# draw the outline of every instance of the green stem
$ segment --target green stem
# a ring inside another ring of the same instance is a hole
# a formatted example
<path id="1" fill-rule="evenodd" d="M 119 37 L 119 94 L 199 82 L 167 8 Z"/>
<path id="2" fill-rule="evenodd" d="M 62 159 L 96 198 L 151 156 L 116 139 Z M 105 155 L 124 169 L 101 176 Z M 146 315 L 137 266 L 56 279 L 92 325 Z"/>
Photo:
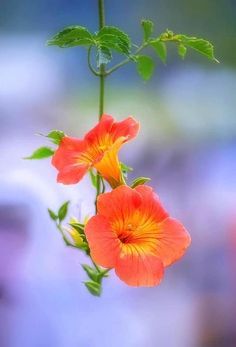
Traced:
<path id="1" fill-rule="evenodd" d="M 110 75 L 112 73 L 117 70 L 121 67 L 125 65 L 131 61 L 131 58 L 126 58 L 126 59 L 122 61 L 110 69 L 111 70 L 106 71 L 106 76 Z M 134 55 L 136 55 L 142 51 L 142 50 L 149 44 L 147 42 L 143 43 L 135 52 Z"/>
<path id="2" fill-rule="evenodd" d="M 98 117 L 100 122 L 100 120 L 104 112 L 104 106 L 105 86 L 105 77 L 106 73 L 104 64 L 103 63 L 100 67 L 99 72 L 99 77 L 100 81 L 99 88 L 99 113 Z M 98 0 L 99 21 L 99 29 L 101 30 L 105 25 L 105 15 L 104 0 Z M 101 178 L 98 172 L 97 175 L 96 199 L 95 203 L 96 210 L 97 212 L 97 199 L 99 195 L 101 192 Z"/>

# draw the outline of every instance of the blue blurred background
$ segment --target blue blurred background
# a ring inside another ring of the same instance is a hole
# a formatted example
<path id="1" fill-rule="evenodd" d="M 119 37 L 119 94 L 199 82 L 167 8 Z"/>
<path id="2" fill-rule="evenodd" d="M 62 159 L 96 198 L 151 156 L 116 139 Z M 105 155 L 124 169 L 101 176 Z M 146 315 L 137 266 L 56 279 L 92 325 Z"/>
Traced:
<path id="1" fill-rule="evenodd" d="M 145 175 L 151 177 L 152 183 L 169 212 L 184 223 L 192 237 L 192 245 L 184 258 L 166 271 L 165 279 L 159 287 L 148 289 L 127 287 L 113 275 L 104 284 L 103 296 L 99 299 L 88 294 L 81 282 L 86 278 L 79 264 L 86 260 L 75 250 L 66 248 L 47 214 L 47 207 L 55 209 L 68 198 L 72 201 L 70 214 L 81 218 L 92 212 L 94 193 L 90 187 L 88 178 L 76 186 L 67 187 L 56 184 L 56 173 L 48 161 L 30 162 L 21 160 L 46 141 L 33 133 L 46 133 L 52 129 L 60 129 L 73 136 L 81 136 L 96 123 L 98 103 L 98 82 L 88 71 L 85 50 L 78 48 L 64 50 L 45 46 L 45 41 L 64 26 L 75 24 L 86 26 L 92 31 L 97 29 L 97 1 L 53 0 L 1 0 L 0 7 L 0 164 L 0 347 L 7 347 L 211 347 L 236 347 L 236 179 L 235 142 L 236 128 L 236 20 L 236 2 L 232 0 L 166 0 L 106 1 L 106 24 L 119 26 L 130 34 L 138 44 L 141 39 L 140 18 L 150 18 L 155 22 L 157 34 L 168 28 L 176 32 L 200 36 L 212 41 L 216 48 L 216 55 L 222 64 L 212 63 L 194 53 L 188 54 L 185 62 L 179 59 L 174 49 L 169 51 L 167 67 L 158 62 L 155 77 L 148 83 L 142 83 L 132 64 L 111 76 L 106 85 L 106 112 L 120 120 L 131 114 L 142 123 L 140 136 L 122 150 L 121 159 L 136 170 L 134 176 Z"/>

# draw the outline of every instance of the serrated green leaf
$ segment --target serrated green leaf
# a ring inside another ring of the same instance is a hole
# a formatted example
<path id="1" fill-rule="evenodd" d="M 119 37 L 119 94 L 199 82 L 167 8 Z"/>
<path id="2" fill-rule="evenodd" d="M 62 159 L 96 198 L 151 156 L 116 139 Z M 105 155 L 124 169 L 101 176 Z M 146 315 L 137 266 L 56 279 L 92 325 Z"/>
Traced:
<path id="1" fill-rule="evenodd" d="M 51 219 L 55 221 L 59 218 L 58 217 L 55 212 L 48 208 L 48 212 Z"/>
<path id="2" fill-rule="evenodd" d="M 102 64 L 108 64 L 112 59 L 112 55 L 110 49 L 105 46 L 100 45 L 100 46 L 97 47 L 97 65 L 98 69 Z"/>
<path id="3" fill-rule="evenodd" d="M 101 277 L 97 271 L 97 270 L 86 264 L 82 264 L 82 266 L 84 270 L 87 274 L 90 279 L 97 283 L 100 283 Z"/>
<path id="4" fill-rule="evenodd" d="M 134 188 L 140 185 L 142 185 L 151 180 L 149 179 L 151 178 L 143 177 L 139 177 L 135 179 L 134 179 L 131 185 L 131 188 Z"/>
<path id="5" fill-rule="evenodd" d="M 111 26 L 105 26 L 96 34 L 95 39 L 96 42 L 98 47 L 102 46 L 103 47 L 114 50 L 120 53 L 127 55 L 131 54 L 130 53 L 131 42 L 129 36 L 118 28 Z"/>
<path id="6" fill-rule="evenodd" d="M 49 132 L 46 136 L 48 138 L 55 144 L 59 145 L 61 142 L 61 141 L 65 135 L 63 131 L 55 130 L 53 130 Z"/>
<path id="7" fill-rule="evenodd" d="M 146 43 L 150 37 L 153 31 L 154 25 L 154 23 L 150 20 L 145 20 L 145 19 L 141 21 L 141 24 L 143 28 L 144 34 L 144 40 Z"/>
<path id="8" fill-rule="evenodd" d="M 86 46 L 95 44 L 94 41 L 93 36 L 85 27 L 79 26 L 70 26 L 65 28 L 61 31 L 55 35 L 51 39 L 47 41 L 47 45 L 51 46 L 53 45 L 58 46 L 62 48 L 72 47 L 79 46 Z"/>
<path id="9" fill-rule="evenodd" d="M 33 152 L 30 156 L 23 158 L 26 159 L 31 159 L 29 160 L 34 159 L 42 159 L 50 157 L 54 154 L 54 150 L 52 148 L 46 147 L 41 147 L 39 148 Z"/>
<path id="10" fill-rule="evenodd" d="M 179 44 L 178 48 L 178 52 L 179 56 L 183 59 L 185 58 L 187 52 L 187 48 L 182 44 Z"/>
<path id="11" fill-rule="evenodd" d="M 58 217 L 60 222 L 64 220 L 66 217 L 68 210 L 68 206 L 70 202 L 71 201 L 66 201 L 68 202 L 63 203 L 59 209 L 58 212 Z"/>
<path id="12" fill-rule="evenodd" d="M 151 46 L 152 46 L 156 53 L 165 65 L 166 61 L 167 55 L 167 50 L 166 45 L 165 43 L 160 41 L 161 40 L 156 40 L 151 42 Z"/>
<path id="13" fill-rule="evenodd" d="M 101 286 L 100 284 L 93 281 L 88 281 L 83 283 L 85 284 L 85 285 L 88 290 L 92 295 L 96 296 L 100 296 L 101 294 Z"/>
<path id="14" fill-rule="evenodd" d="M 215 57 L 214 54 L 214 48 L 212 44 L 208 41 L 204 39 L 201 38 L 191 37 L 184 35 L 176 35 L 176 36 L 184 46 L 188 46 L 209 58 L 209 59 L 214 61 L 219 62 Z"/>
<path id="15" fill-rule="evenodd" d="M 146 81 L 150 79 L 154 71 L 154 62 L 152 58 L 148 56 L 141 55 L 137 57 L 137 70 L 142 79 Z"/>

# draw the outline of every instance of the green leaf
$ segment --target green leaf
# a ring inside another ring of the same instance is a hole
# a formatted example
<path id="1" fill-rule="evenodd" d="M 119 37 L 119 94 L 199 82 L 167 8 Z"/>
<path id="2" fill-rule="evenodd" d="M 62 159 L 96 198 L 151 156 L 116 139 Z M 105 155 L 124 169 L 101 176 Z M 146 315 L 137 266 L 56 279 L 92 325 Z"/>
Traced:
<path id="1" fill-rule="evenodd" d="M 153 31 L 154 25 L 154 23 L 150 20 L 145 20 L 145 19 L 141 21 L 141 24 L 143 28 L 144 32 L 144 40 L 146 43 L 150 37 Z"/>
<path id="2" fill-rule="evenodd" d="M 187 35 L 176 35 L 176 36 L 184 46 L 188 46 L 197 51 L 201 54 L 216 62 L 220 62 L 215 58 L 214 53 L 214 48 L 212 44 L 208 41 L 200 38 L 185 36 Z"/>
<path id="3" fill-rule="evenodd" d="M 85 27 L 79 26 L 71 26 L 65 28 L 61 31 L 55 35 L 51 39 L 47 41 L 47 45 L 51 46 L 53 45 L 58 46 L 62 48 L 72 47 L 79 46 L 86 46 L 94 44 L 94 41 L 93 36 Z"/>
<path id="4" fill-rule="evenodd" d="M 58 217 L 55 212 L 48 208 L 48 212 L 51 219 L 55 221 L 59 218 Z"/>
<path id="5" fill-rule="evenodd" d="M 34 159 L 42 159 L 50 157 L 54 154 L 54 150 L 52 148 L 46 147 L 41 147 L 39 148 L 33 152 L 30 156 L 23 158 L 26 159 L 31 159 L 29 160 Z"/>
<path id="6" fill-rule="evenodd" d="M 68 206 L 70 202 L 71 201 L 68 201 L 63 204 L 61 206 L 58 211 L 58 217 L 60 222 L 64 220 L 66 217 L 68 210 Z"/>
<path id="7" fill-rule="evenodd" d="M 151 42 L 151 46 L 152 46 L 156 53 L 165 65 L 166 61 L 167 55 L 167 50 L 166 45 L 165 43 L 160 41 L 161 40 L 156 40 Z"/>
<path id="8" fill-rule="evenodd" d="M 98 32 L 94 38 L 98 47 L 102 46 L 108 48 L 108 49 L 112 49 L 118 52 L 129 56 L 130 55 L 130 51 L 131 43 L 129 36 L 118 28 L 111 26 L 105 26 Z"/>
<path id="9" fill-rule="evenodd" d="M 82 266 L 85 271 L 90 279 L 97 283 L 101 283 L 100 282 L 101 277 L 100 277 L 98 272 L 97 271 L 97 270 L 86 264 L 82 264 Z"/>
<path id="10" fill-rule="evenodd" d="M 88 290 L 92 295 L 96 296 L 100 296 L 101 294 L 101 285 L 99 283 L 92 281 L 88 281 L 83 283 L 85 284 L 85 285 Z"/>
<path id="11" fill-rule="evenodd" d="M 151 180 L 149 179 L 151 178 L 143 177 L 139 177 L 135 179 L 134 179 L 131 185 L 131 188 L 134 188 L 140 185 L 142 185 Z"/>
<path id="12" fill-rule="evenodd" d="M 46 137 L 50 139 L 54 144 L 58 145 L 60 144 L 62 140 L 65 135 L 63 131 L 55 130 L 53 130 L 47 134 Z"/>
<path id="13" fill-rule="evenodd" d="M 146 81 L 150 79 L 154 71 L 154 62 L 152 58 L 148 56 L 141 55 L 137 57 L 137 70 L 140 76 Z"/>
<path id="14" fill-rule="evenodd" d="M 185 58 L 187 52 L 187 48 L 182 44 L 179 44 L 178 48 L 178 52 L 179 56 L 183 59 Z"/>
<path id="15" fill-rule="evenodd" d="M 108 64 L 112 59 L 112 54 L 110 50 L 110 49 L 105 46 L 100 45 L 100 46 L 97 47 L 97 65 L 98 69 L 102 64 Z"/>

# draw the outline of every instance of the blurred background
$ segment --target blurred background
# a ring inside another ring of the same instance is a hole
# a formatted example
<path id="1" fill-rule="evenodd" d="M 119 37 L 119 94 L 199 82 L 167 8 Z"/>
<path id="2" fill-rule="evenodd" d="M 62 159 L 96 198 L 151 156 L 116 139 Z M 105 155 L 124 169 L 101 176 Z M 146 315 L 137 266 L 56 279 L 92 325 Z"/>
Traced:
<path id="1" fill-rule="evenodd" d="M 55 210 L 66 200 L 71 199 L 70 214 L 80 218 L 92 213 L 94 192 L 89 186 L 88 178 L 76 186 L 64 186 L 56 184 L 56 173 L 47 160 L 35 162 L 21 160 L 35 149 L 46 144 L 46 139 L 33 135 L 38 132 L 45 133 L 52 129 L 60 129 L 73 136 L 81 136 L 96 123 L 98 108 L 98 82 L 88 71 L 85 50 L 80 48 L 64 49 L 45 46 L 45 41 L 64 26 L 75 24 L 86 26 L 93 32 L 97 29 L 97 0 L 61 0 L 0 0 L 0 197 L 0 347 L 7 347 L 202 347 L 236 347 L 236 176 L 236 125 L 236 2 L 232 0 L 166 0 L 106 1 L 106 24 L 119 26 L 139 43 L 142 37 L 139 22 L 141 18 L 150 18 L 155 22 L 157 34 L 168 28 L 176 32 L 203 37 L 212 41 L 221 64 L 215 64 L 190 51 L 185 61 L 179 60 L 175 49 L 169 49 L 167 66 L 158 62 L 156 74 L 149 83 L 142 83 L 132 63 L 110 77 L 106 86 L 106 112 L 120 120 L 131 114 L 142 123 L 140 136 L 121 151 L 121 159 L 136 170 L 130 177 L 149 176 L 168 211 L 183 222 L 192 236 L 192 244 L 185 257 L 167 270 L 163 283 L 156 288 L 130 288 L 113 276 L 104 282 L 103 296 L 99 299 L 91 296 L 80 282 L 86 279 L 79 263 L 86 261 L 79 252 L 65 247 L 47 212 L 47 206 Z"/>

